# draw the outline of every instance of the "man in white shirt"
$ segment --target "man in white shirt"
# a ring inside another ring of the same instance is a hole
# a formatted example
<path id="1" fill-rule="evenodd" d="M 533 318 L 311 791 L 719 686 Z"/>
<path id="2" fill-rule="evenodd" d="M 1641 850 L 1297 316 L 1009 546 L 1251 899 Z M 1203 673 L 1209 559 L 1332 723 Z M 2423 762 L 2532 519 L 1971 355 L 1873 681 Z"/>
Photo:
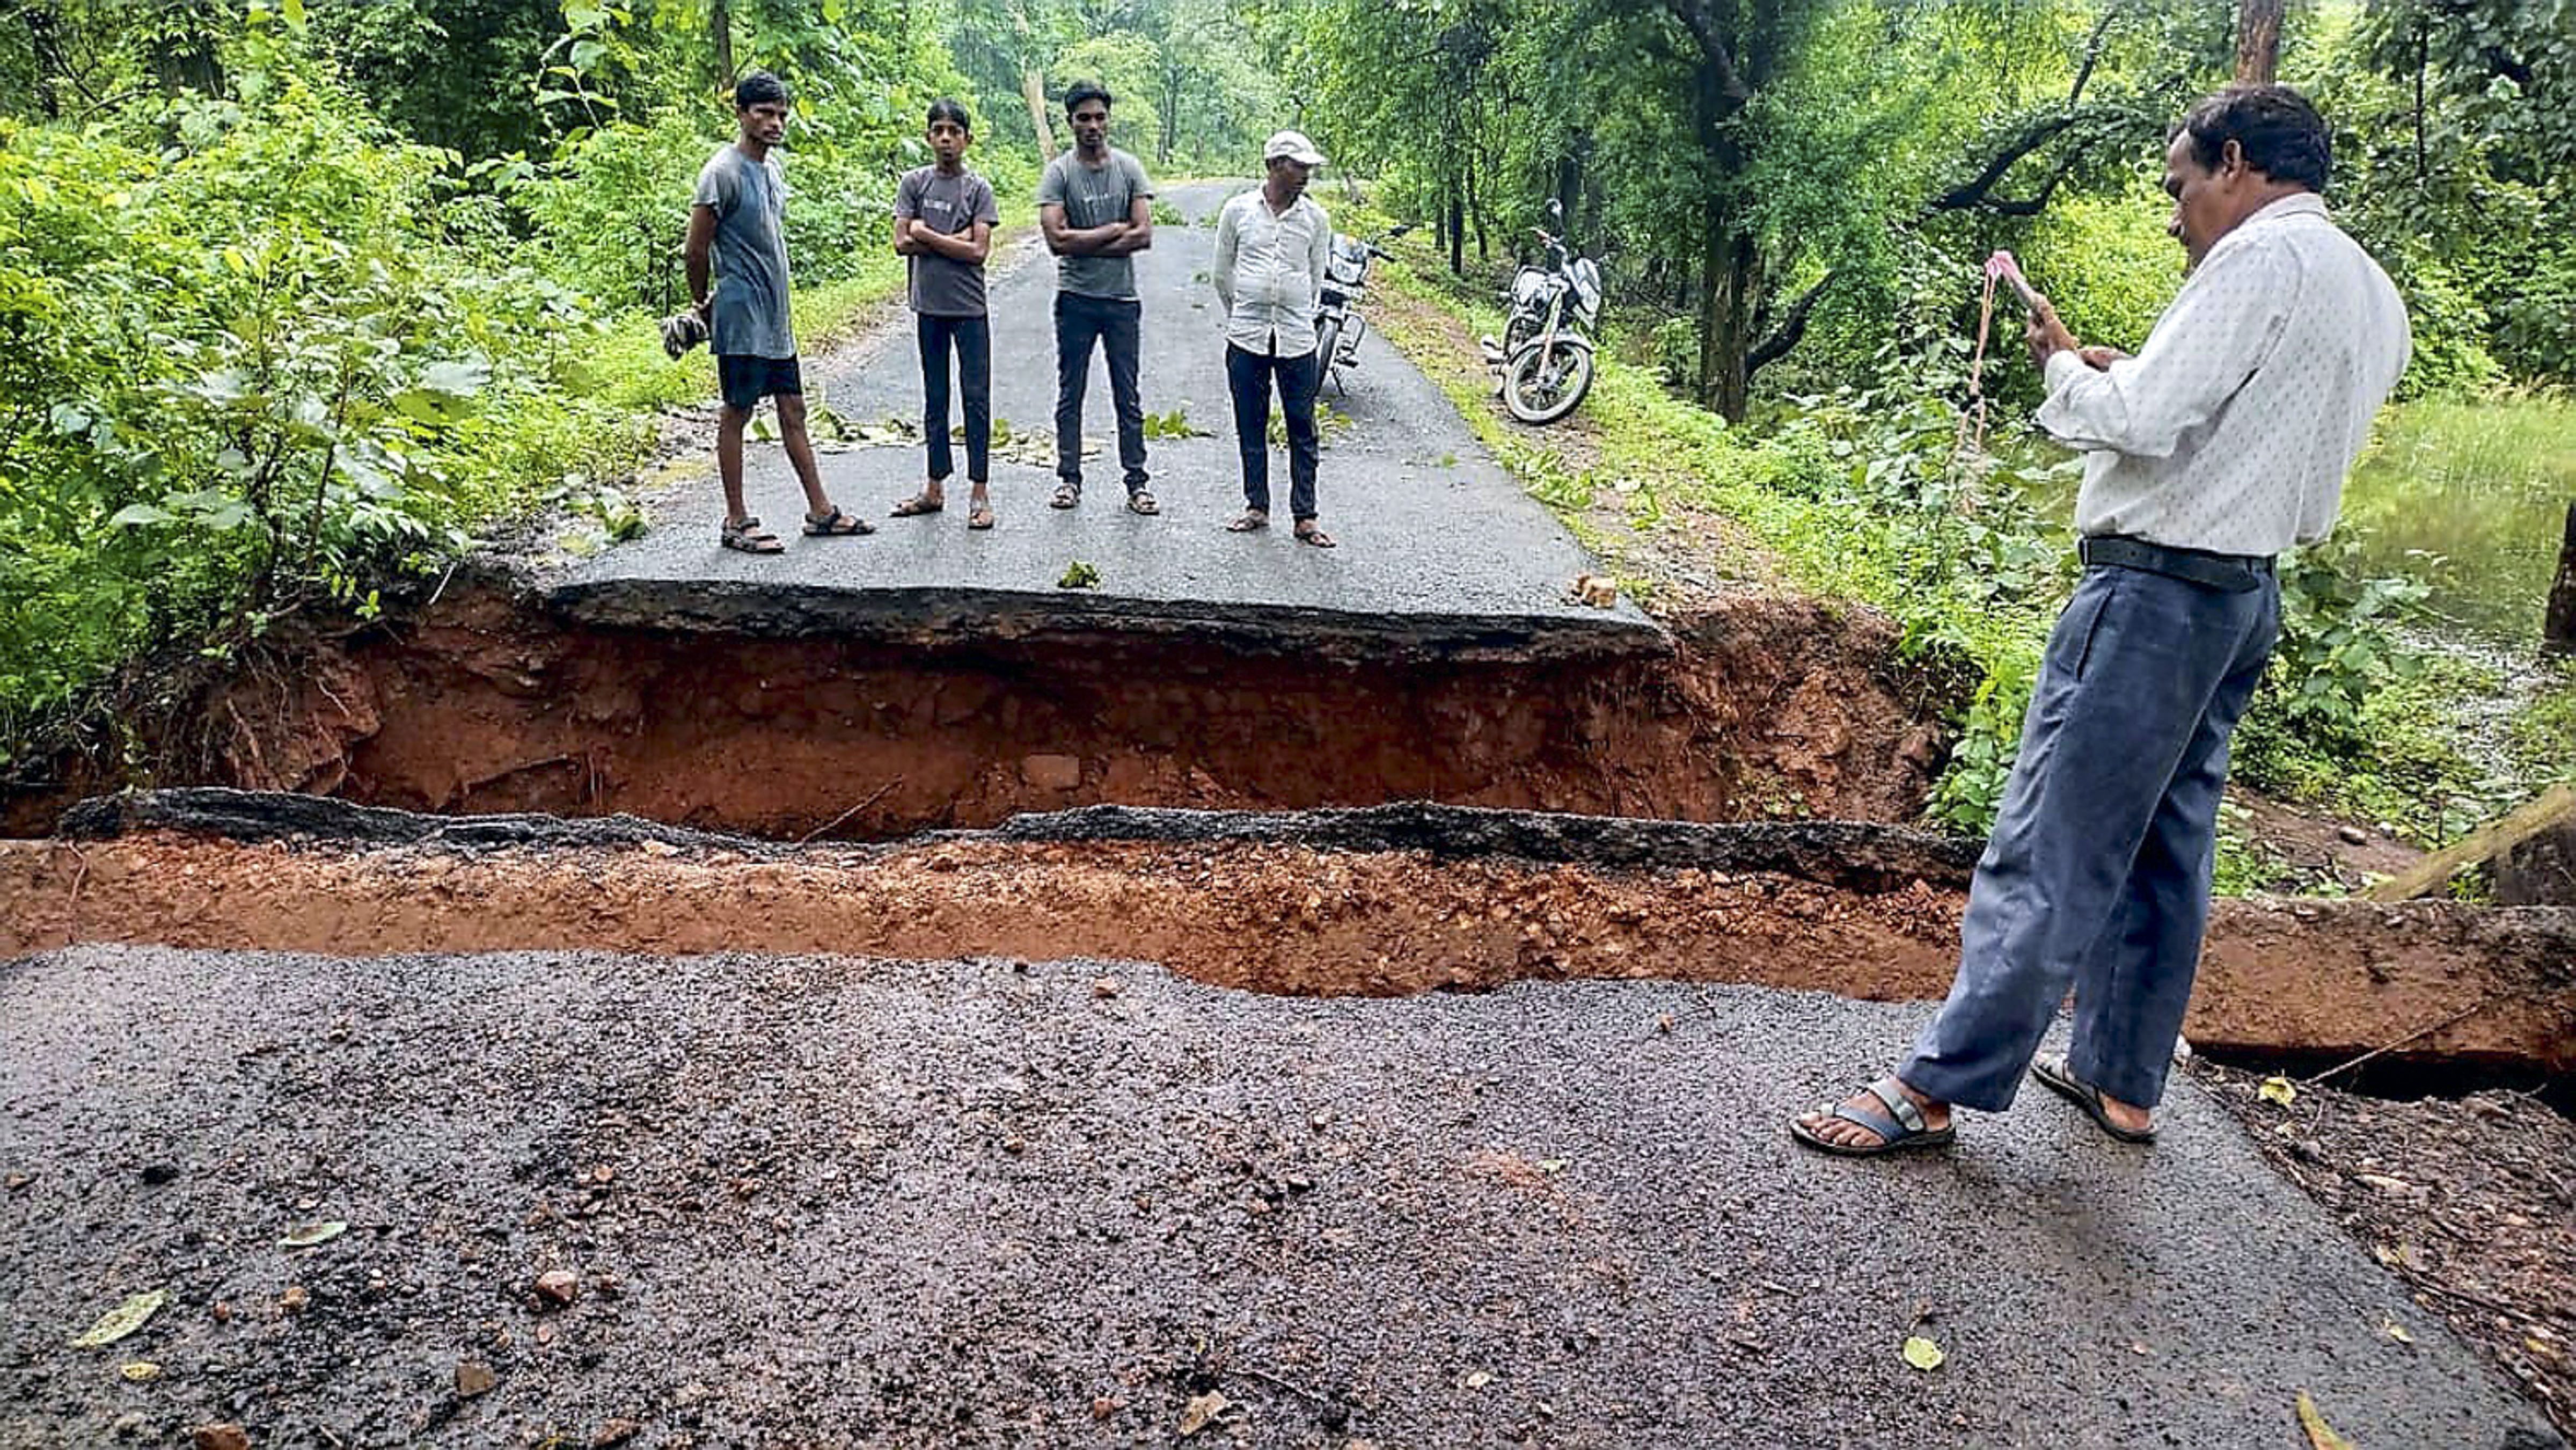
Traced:
<path id="1" fill-rule="evenodd" d="M 2088 458 L 2076 514 L 2086 572 L 2050 638 L 1995 829 L 1972 882 L 1954 989 L 1896 1073 L 1791 1124 L 1800 1143 L 1851 1157 L 1951 1142 L 1954 1105 L 1998 1112 L 2010 1104 L 2025 1069 L 2123 1142 L 2147 1142 L 2188 999 L 2208 912 L 2217 815 L 2230 733 L 2263 676 L 2279 627 L 2275 553 L 2322 538 L 2333 527 L 2343 479 L 2409 355 L 2405 306 L 2382 270 L 2330 220 L 2320 196 L 2329 172 L 2328 131 L 2311 104 L 2286 86 L 2232 88 L 2195 105 L 2171 138 L 2164 181 L 2191 275 L 2136 357 L 2081 346 L 2040 298 L 2026 332 L 2049 391 L 2037 421 Z M 2033 1065 L 2038 1046 L 2071 984 L 2076 998 L 2069 1054 Z"/>
<path id="2" fill-rule="evenodd" d="M 1294 537 L 1301 543 L 1331 549 L 1337 542 L 1319 527 L 1316 481 L 1320 453 L 1314 412 L 1324 362 L 1317 353 L 1316 309 L 1332 245 L 1332 227 L 1324 210 L 1304 193 L 1313 170 L 1325 161 L 1303 134 L 1281 130 L 1266 144 L 1264 185 L 1230 199 L 1219 216 L 1212 281 L 1224 308 L 1227 370 L 1243 469 L 1247 510 L 1226 527 L 1242 534 L 1266 528 L 1270 509 L 1267 431 L 1271 388 L 1277 383 L 1289 446 Z"/>

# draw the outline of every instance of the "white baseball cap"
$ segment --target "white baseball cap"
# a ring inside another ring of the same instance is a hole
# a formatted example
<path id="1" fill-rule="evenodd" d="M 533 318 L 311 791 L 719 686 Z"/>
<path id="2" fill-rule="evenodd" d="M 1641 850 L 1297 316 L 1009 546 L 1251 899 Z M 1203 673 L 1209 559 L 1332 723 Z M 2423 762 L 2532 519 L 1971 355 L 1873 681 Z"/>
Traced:
<path id="1" fill-rule="evenodd" d="M 1264 149 L 1264 162 L 1285 158 L 1309 167 L 1318 167 L 1325 164 L 1325 158 L 1305 135 L 1293 130 L 1283 130 L 1271 135 Z"/>

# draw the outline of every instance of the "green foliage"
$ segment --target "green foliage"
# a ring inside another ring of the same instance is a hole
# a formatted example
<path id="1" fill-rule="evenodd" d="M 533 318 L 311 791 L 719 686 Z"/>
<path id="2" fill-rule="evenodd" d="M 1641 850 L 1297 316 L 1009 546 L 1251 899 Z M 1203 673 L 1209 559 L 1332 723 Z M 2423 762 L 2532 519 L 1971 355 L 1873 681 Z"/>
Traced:
<path id="1" fill-rule="evenodd" d="M 162 638 L 236 638 L 309 601 L 370 608 L 381 581 L 454 552 L 473 523 L 527 503 L 534 482 L 584 458 L 613 463 L 632 438 L 554 391 L 560 370 L 592 332 L 571 292 L 440 227 L 435 202 L 448 158 L 351 123 L 364 113 L 284 50 L 253 51 L 256 104 L 187 99 L 152 125 L 176 141 L 155 155 L 103 129 L 8 128 L 0 171 L 0 322 L 22 341 L 7 352 L 8 442 L 0 489 L 0 751 L 15 753 L 39 719 L 69 707 L 126 659 Z"/>

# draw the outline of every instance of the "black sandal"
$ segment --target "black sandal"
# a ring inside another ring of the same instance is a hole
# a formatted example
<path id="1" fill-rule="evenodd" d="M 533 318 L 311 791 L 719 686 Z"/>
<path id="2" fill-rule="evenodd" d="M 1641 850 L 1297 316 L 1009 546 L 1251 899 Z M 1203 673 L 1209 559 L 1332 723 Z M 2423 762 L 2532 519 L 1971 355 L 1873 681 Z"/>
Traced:
<path id="1" fill-rule="evenodd" d="M 726 549 L 758 555 L 776 555 L 784 552 L 784 545 L 775 535 L 763 528 L 757 516 L 745 516 L 742 520 L 724 522 L 720 532 L 720 545 Z"/>
<path id="2" fill-rule="evenodd" d="M 1817 1112 L 1855 1124 L 1879 1136 L 1877 1143 L 1856 1145 L 1828 1140 L 1809 1129 L 1802 1120 L 1792 1119 L 1788 1128 L 1792 1137 L 1804 1145 L 1835 1156 L 1872 1157 L 1905 1150 L 1945 1146 L 1955 1140 L 1954 1125 L 1932 1130 L 1917 1104 L 1904 1093 L 1897 1078 L 1890 1076 L 1868 1085 L 1863 1091 L 1876 1098 L 1888 1110 L 1885 1116 L 1845 1104 L 1819 1104 Z"/>
<path id="3" fill-rule="evenodd" d="M 2120 1142 L 2132 1144 L 2151 1144 L 2155 1138 L 2154 1128 L 2129 1129 L 2112 1122 L 2099 1089 L 2074 1077 L 2068 1069 L 2066 1060 L 2063 1056 L 2034 1061 L 2031 1070 L 2032 1076 L 2045 1086 L 2065 1097 L 2087 1113 L 2105 1132 Z"/>
<path id="4" fill-rule="evenodd" d="M 874 525 L 850 515 L 835 506 L 825 516 L 806 514 L 803 531 L 807 536 L 822 537 L 851 537 L 869 534 L 875 531 Z"/>

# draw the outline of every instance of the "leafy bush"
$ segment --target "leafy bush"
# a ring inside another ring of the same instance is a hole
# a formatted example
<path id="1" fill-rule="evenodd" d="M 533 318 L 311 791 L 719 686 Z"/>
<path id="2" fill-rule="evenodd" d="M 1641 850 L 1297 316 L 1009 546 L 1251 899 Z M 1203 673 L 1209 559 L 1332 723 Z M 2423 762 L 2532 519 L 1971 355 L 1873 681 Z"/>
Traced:
<path id="1" fill-rule="evenodd" d="M 269 53 L 255 103 L 187 99 L 130 131 L 9 128 L 0 137 L 0 321 L 10 410 L 0 481 L 0 761 L 16 756 L 40 718 L 72 705 L 116 668 L 161 640 L 239 640 L 300 603 L 326 599 L 365 608 L 382 579 L 451 552 L 477 522 L 525 503 L 542 481 L 632 438 L 553 389 L 558 370 L 591 331 L 574 295 L 523 267 L 497 265 L 485 237 L 447 234 L 435 204 L 448 155 L 386 139 L 352 101 L 281 53 Z M 157 153 L 137 144 L 156 131 L 176 139 Z"/>

